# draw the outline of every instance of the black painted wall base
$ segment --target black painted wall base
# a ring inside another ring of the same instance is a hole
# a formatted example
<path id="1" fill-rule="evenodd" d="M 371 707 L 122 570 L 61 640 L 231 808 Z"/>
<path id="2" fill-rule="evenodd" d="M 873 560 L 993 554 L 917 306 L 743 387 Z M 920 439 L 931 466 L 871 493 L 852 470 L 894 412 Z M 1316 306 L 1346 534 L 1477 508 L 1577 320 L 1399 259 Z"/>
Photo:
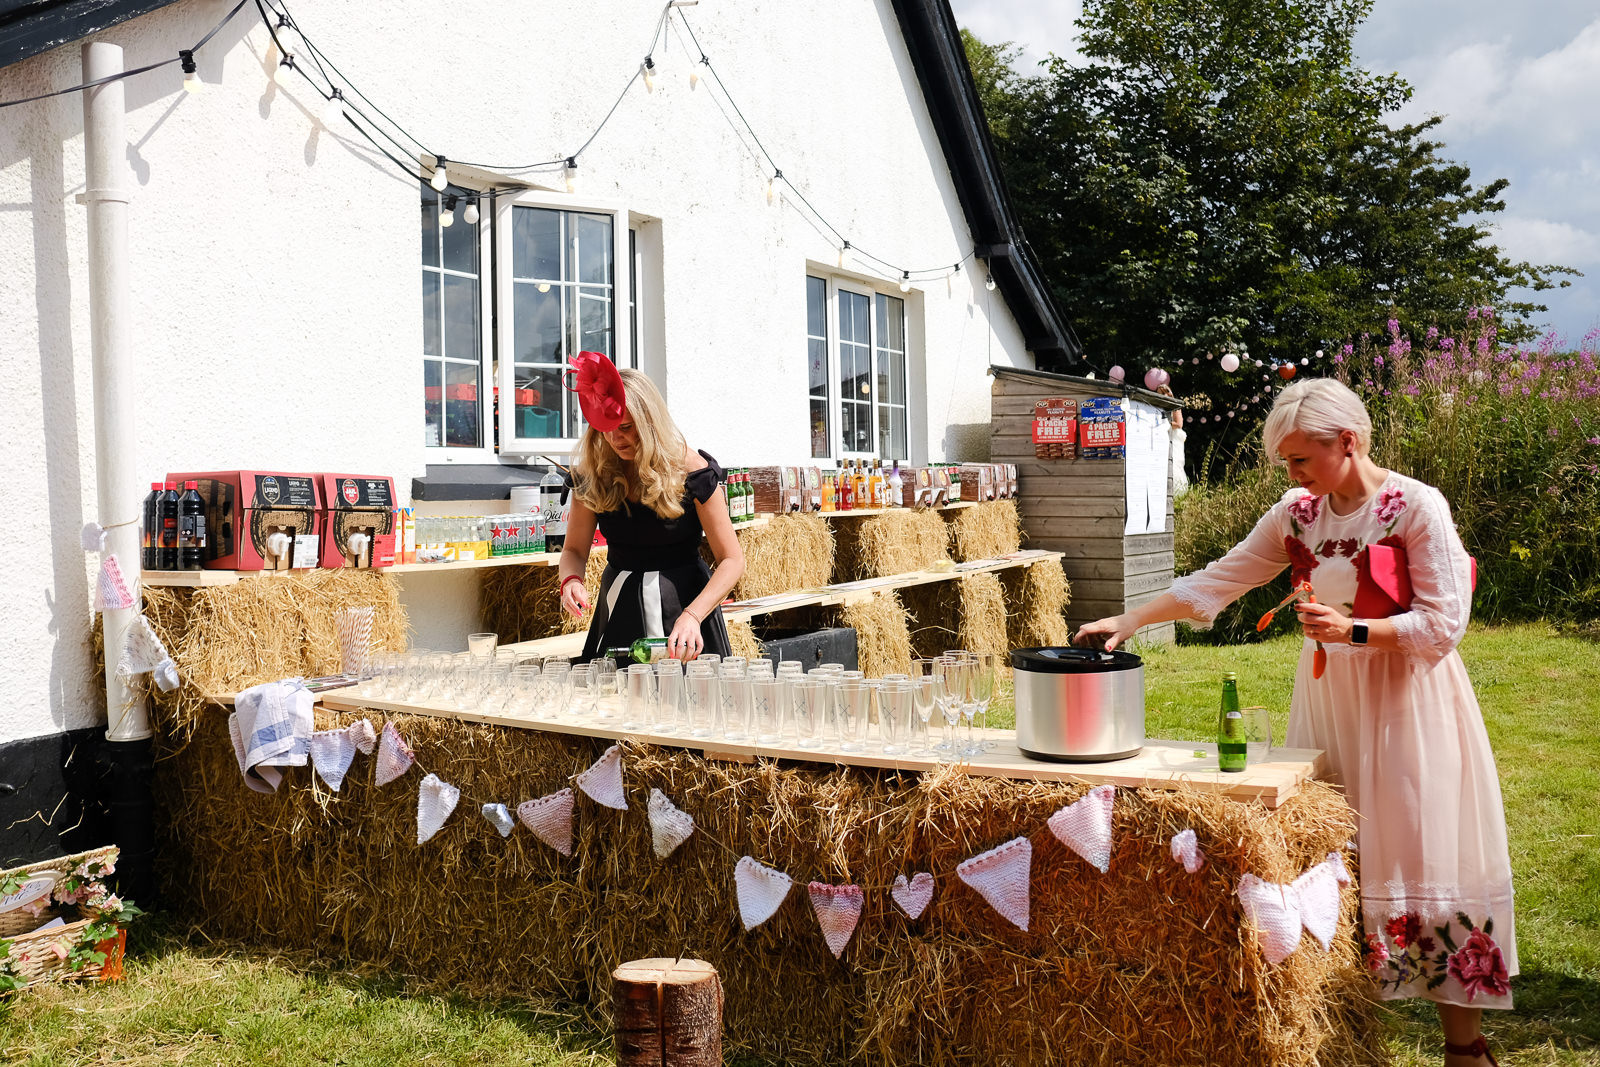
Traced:
<path id="1" fill-rule="evenodd" d="M 111 783 L 110 773 L 103 761 L 104 727 L 99 726 L 0 744 L 0 869 L 69 854 L 112 843 L 112 831 L 106 800 Z"/>

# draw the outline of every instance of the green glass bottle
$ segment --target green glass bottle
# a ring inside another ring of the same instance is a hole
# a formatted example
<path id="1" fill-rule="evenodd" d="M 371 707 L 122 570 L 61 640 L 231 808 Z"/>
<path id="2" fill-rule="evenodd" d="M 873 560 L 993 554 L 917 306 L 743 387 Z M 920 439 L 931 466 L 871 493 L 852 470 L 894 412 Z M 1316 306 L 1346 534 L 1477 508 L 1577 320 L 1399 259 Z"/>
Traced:
<path id="1" fill-rule="evenodd" d="M 606 654 L 616 660 L 621 667 L 630 663 L 645 664 L 657 662 L 668 658 L 667 647 L 668 639 L 664 637 L 648 637 L 635 640 L 630 646 L 607 649 Z"/>
<path id="2" fill-rule="evenodd" d="M 1219 769 L 1226 772 L 1242 772 L 1246 767 L 1247 742 L 1237 687 L 1236 672 L 1226 672 L 1224 676 L 1218 727 L 1218 747 Z"/>

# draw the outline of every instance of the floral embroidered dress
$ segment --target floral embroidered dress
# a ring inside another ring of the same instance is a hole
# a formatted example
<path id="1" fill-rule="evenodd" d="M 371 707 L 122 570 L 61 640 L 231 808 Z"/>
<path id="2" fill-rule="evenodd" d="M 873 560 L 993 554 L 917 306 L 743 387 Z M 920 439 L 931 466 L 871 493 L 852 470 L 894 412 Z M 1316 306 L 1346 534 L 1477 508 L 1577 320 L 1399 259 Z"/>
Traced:
<path id="1" fill-rule="evenodd" d="M 1352 615 L 1357 579 L 1356 556 L 1380 540 L 1406 549 L 1413 592 L 1411 609 L 1391 617 L 1403 652 L 1329 643 L 1325 676 L 1312 678 L 1314 642 L 1304 641 L 1293 692 L 1287 744 L 1326 751 L 1332 780 L 1342 785 L 1359 818 L 1358 837 L 1367 961 L 1385 999 L 1417 997 L 1480 1008 L 1510 1008 L 1510 977 L 1517 973 L 1511 872 L 1500 786 L 1480 710 L 1457 650 L 1470 613 L 1471 566 L 1441 493 L 1422 483 L 1391 472 L 1375 497 L 1347 516 L 1335 513 L 1329 500 L 1294 488 L 1260 520 L 1249 536 L 1220 560 L 1175 582 L 1171 594 L 1206 624 L 1234 599 L 1290 567 L 1292 580 L 1310 580 L 1319 601 Z"/>

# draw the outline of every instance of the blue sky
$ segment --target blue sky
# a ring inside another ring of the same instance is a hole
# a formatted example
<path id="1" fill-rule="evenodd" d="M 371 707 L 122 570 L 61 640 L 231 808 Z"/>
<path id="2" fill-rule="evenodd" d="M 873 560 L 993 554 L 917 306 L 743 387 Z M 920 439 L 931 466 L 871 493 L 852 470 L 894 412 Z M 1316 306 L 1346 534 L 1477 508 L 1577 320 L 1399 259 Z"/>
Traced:
<path id="1" fill-rule="evenodd" d="M 1590 0 L 1543 0 L 1509 3 L 1499 0 L 1377 0 L 1355 43 L 1360 62 L 1374 71 L 1400 73 L 1414 88 L 1413 100 L 1396 118 L 1409 121 L 1434 113 L 1445 117 L 1434 133 L 1445 145 L 1442 156 L 1470 166 L 1476 185 L 1504 176 L 1512 183 L 1503 195 L 1508 209 L 1494 217 L 1495 242 L 1513 259 L 1573 266 L 1588 275 L 1538 298 L 1551 309 L 1533 321 L 1574 343 L 1600 320 L 1600 9 Z M 988 42 L 1011 41 L 1025 50 L 1019 66 L 1026 70 L 1050 53 L 1072 54 L 1080 0 L 1041 4 L 1027 0 L 951 0 L 958 23 Z"/>

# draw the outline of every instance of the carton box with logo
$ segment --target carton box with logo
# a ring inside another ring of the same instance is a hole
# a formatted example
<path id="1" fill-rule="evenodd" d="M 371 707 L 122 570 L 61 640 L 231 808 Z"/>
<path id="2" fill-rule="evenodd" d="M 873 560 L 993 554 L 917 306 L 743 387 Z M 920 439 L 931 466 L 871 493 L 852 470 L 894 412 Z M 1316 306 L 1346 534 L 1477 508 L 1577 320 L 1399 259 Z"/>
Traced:
<path id="1" fill-rule="evenodd" d="M 763 466 L 749 468 L 749 477 L 754 491 L 755 511 L 762 514 L 783 514 L 803 510 L 802 497 L 801 468 L 794 466 Z"/>
<path id="2" fill-rule="evenodd" d="M 193 480 L 204 503 L 207 535 L 201 561 L 205 568 L 229 570 L 280 570 L 309 568 L 319 566 L 322 501 L 316 476 L 311 474 L 253 471 L 168 473 L 167 480 L 180 482 Z"/>
<path id="3" fill-rule="evenodd" d="M 323 473 L 318 476 L 324 505 L 320 565 L 328 569 L 386 567 L 395 563 L 396 536 L 394 507 L 396 503 L 393 482 L 389 477 Z"/>

